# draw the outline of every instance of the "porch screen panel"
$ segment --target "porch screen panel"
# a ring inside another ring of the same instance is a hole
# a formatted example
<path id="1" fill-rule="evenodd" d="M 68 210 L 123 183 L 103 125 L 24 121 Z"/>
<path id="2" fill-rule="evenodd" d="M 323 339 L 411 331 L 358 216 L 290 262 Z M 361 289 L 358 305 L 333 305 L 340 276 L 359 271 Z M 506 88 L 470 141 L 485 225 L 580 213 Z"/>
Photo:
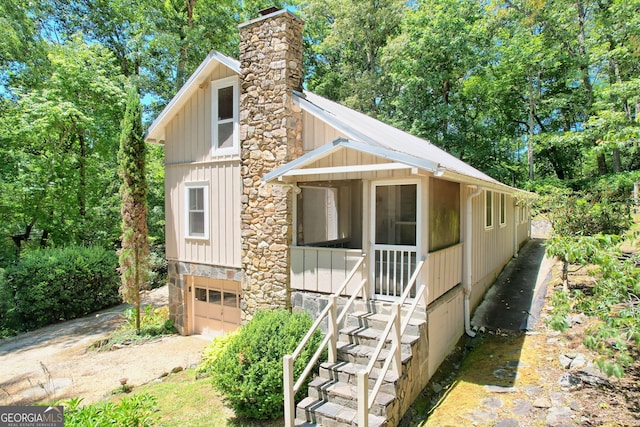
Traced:
<path id="1" fill-rule="evenodd" d="M 430 178 L 429 193 L 429 251 L 432 252 L 452 246 L 460 242 L 460 184 L 440 179 Z"/>

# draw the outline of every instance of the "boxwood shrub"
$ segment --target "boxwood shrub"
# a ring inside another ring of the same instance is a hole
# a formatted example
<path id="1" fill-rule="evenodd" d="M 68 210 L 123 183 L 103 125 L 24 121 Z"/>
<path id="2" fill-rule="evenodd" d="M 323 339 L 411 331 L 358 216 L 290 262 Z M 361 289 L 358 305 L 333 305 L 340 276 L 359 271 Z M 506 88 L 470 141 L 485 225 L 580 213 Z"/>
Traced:
<path id="1" fill-rule="evenodd" d="M 311 326 L 313 321 L 308 313 L 291 313 L 286 310 L 258 311 L 253 319 L 241 328 L 236 336 L 230 339 L 213 364 L 211 371 L 213 384 L 225 397 L 226 402 L 234 409 L 236 415 L 256 419 L 275 419 L 283 415 L 283 356 L 292 353 Z M 322 339 L 322 335 L 318 330 L 294 364 L 295 377 L 298 378 L 315 352 Z M 306 385 L 299 391 L 306 394 Z"/>
<path id="2" fill-rule="evenodd" d="M 23 253 L 18 262 L 5 270 L 0 292 L 7 302 L 0 307 L 5 312 L 0 314 L 0 318 L 5 324 L 0 326 L 17 332 L 33 329 L 45 325 L 86 315 L 91 312 L 122 302 L 118 292 L 120 282 L 117 270 L 118 258 L 114 251 L 98 247 L 69 247 L 29 251 Z"/>

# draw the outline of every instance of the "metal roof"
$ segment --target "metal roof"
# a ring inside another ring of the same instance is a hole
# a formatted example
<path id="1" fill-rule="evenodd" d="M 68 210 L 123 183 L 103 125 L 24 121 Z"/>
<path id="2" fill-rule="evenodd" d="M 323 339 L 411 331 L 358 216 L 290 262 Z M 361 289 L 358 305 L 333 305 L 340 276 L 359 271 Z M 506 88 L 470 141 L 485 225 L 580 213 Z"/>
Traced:
<path id="1" fill-rule="evenodd" d="M 326 155 L 330 150 L 343 149 L 353 149 L 365 152 L 427 171 L 433 172 L 458 181 L 482 185 L 504 191 L 522 191 L 503 184 L 424 139 L 415 136 L 373 118 L 308 91 L 294 93 L 293 99 L 302 109 L 343 133 L 347 138 L 329 142 L 325 148 L 316 149 L 296 160 L 275 170 L 264 177 L 265 181 L 273 180 L 294 169 L 301 168 Z M 145 137 L 146 142 L 163 143 L 165 138 L 165 128 L 168 123 L 199 87 L 206 82 L 210 73 L 215 67 L 222 65 L 241 75 L 240 62 L 216 51 L 211 51 L 206 58 L 150 126 Z"/>
<path id="2" fill-rule="evenodd" d="M 403 155 L 415 160 L 412 165 L 431 172 L 436 170 L 432 167 L 423 167 L 418 164 L 437 165 L 445 170 L 446 175 L 458 174 L 482 181 L 493 186 L 502 187 L 517 190 L 498 181 L 452 155 L 428 141 L 410 134 L 373 118 L 308 91 L 302 93 L 296 92 L 293 99 L 301 108 L 342 132 L 353 142 L 360 142 L 367 145 L 384 157 L 389 157 Z"/>

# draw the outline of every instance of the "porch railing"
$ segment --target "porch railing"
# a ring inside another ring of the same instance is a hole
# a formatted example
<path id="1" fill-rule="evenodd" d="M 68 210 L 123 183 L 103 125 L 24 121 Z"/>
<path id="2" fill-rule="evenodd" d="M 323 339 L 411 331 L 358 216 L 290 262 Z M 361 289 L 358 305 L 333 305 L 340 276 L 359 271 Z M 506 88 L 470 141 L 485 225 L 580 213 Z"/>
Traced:
<path id="1" fill-rule="evenodd" d="M 366 274 L 362 274 L 363 279 L 354 291 L 339 314 L 337 314 L 337 297 L 342 294 L 351 280 L 363 265 L 367 254 L 363 254 L 336 292 L 328 296 L 328 304 L 318 317 L 310 329 L 292 354 L 283 356 L 284 413 L 286 427 L 294 427 L 295 419 L 295 395 L 303 385 L 307 377 L 317 362 L 325 347 L 328 347 L 328 361 L 334 364 L 337 360 L 337 349 L 338 327 L 359 293 L 365 301 L 370 297 L 367 284 Z M 294 363 L 312 336 L 326 317 L 327 319 L 327 334 L 298 379 L 294 379 Z"/>
<path id="2" fill-rule="evenodd" d="M 410 319 L 421 300 L 426 310 L 428 302 L 428 290 L 425 284 L 421 285 L 419 289 L 415 292 L 415 296 L 403 320 L 401 307 L 410 295 L 425 262 L 424 256 L 417 266 L 399 300 L 393 303 L 392 312 L 382 335 L 374 352 L 371 356 L 367 369 L 357 372 L 357 393 L 358 401 L 357 418 L 359 427 L 368 427 L 368 414 L 383 383 L 384 377 L 391 367 L 397 376 L 401 375 L 402 366 L 401 345 L 401 337 L 408 325 Z M 377 360 L 390 334 L 391 334 L 391 346 L 389 350 L 390 357 L 387 357 L 370 392 L 368 388 L 369 378 Z"/>
<path id="3" fill-rule="evenodd" d="M 409 246 L 395 245 L 375 245 L 374 252 L 374 261 L 375 291 L 376 295 L 387 297 L 397 297 L 401 296 L 406 288 L 410 288 L 409 283 L 417 263 L 417 248 Z"/>

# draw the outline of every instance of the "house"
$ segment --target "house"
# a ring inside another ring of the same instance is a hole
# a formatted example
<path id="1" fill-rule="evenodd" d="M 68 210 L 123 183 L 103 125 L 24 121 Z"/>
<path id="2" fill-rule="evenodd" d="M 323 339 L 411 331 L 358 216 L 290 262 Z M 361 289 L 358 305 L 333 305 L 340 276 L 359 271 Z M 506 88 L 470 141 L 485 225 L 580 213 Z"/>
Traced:
<path id="1" fill-rule="evenodd" d="M 372 301 L 395 301 L 405 292 L 413 275 L 428 289 L 429 358 L 423 377 L 429 377 L 463 334 L 471 332 L 470 314 L 494 279 L 527 239 L 530 232 L 528 211 L 522 203 L 522 192 L 499 182 L 426 141 L 303 89 L 302 50 L 302 21 L 289 11 L 269 9 L 260 17 L 240 25 L 240 61 L 212 51 L 149 128 L 145 141 L 165 145 L 166 255 L 169 262 L 170 315 L 182 335 L 218 330 L 231 330 L 251 318 L 258 309 L 285 307 L 307 310 L 315 316 L 326 306 L 327 296 L 338 291 L 345 299 L 363 284 Z"/>

